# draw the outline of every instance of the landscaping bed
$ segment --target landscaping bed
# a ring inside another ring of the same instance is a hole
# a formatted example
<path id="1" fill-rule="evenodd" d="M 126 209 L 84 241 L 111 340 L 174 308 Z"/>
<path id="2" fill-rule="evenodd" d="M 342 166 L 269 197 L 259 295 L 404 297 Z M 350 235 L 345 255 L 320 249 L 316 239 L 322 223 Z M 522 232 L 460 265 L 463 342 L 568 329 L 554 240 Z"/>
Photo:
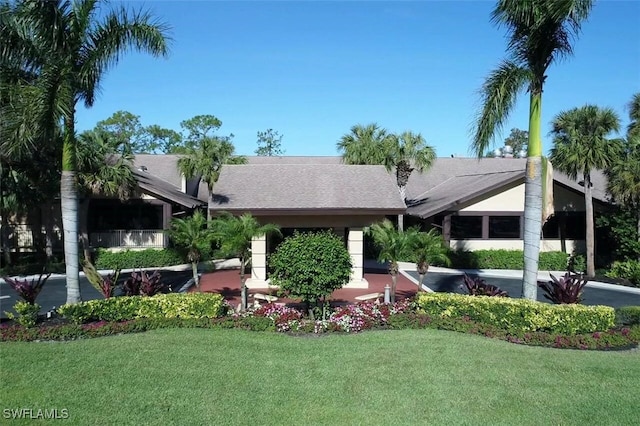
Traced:
<path id="1" fill-rule="evenodd" d="M 41 318 L 36 327 L 25 327 L 10 321 L 0 324 L 0 341 L 35 341 L 72 340 L 169 328 L 239 329 L 278 332 L 293 335 L 353 334 L 370 330 L 437 329 L 480 335 L 517 344 L 588 350 L 622 350 L 636 347 L 640 339 L 640 316 L 636 307 L 615 310 L 605 307 L 551 305 L 520 300 L 446 294 L 422 294 L 415 300 L 405 300 L 389 305 L 366 302 L 336 308 L 324 319 L 309 319 L 300 311 L 290 307 L 268 304 L 239 313 L 234 312 L 218 294 L 162 294 L 152 297 L 131 296 L 90 301 L 63 307 L 51 319 Z M 518 321 L 507 320 L 509 311 Z"/>

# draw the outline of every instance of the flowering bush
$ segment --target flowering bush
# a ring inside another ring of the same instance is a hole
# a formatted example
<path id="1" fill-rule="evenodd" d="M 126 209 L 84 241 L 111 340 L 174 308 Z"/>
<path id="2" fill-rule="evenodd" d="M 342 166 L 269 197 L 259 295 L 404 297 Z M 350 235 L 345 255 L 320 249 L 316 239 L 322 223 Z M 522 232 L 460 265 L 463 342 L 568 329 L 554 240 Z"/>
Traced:
<path id="1" fill-rule="evenodd" d="M 281 332 L 309 331 L 317 334 L 329 331 L 340 331 L 350 333 L 360 332 L 364 330 L 386 326 L 389 317 L 394 314 L 403 313 L 412 307 L 412 303 L 406 299 L 391 305 L 378 304 L 374 302 L 363 302 L 338 308 L 331 314 L 327 320 L 315 320 L 304 319 L 301 311 L 293 308 L 272 304 L 268 304 L 234 315 L 236 318 L 259 317 L 270 318 L 273 322 L 276 331 Z"/>
<path id="2" fill-rule="evenodd" d="M 270 303 L 259 307 L 252 311 L 247 311 L 247 315 L 250 316 L 266 317 L 271 319 L 276 327 L 276 331 L 281 332 L 296 331 L 300 330 L 302 317 L 302 313 L 296 309 Z"/>
<path id="3" fill-rule="evenodd" d="M 411 307 L 411 302 L 407 300 L 403 300 L 390 305 L 380 304 L 373 302 L 363 302 L 338 308 L 330 316 L 327 322 L 327 328 L 332 330 L 348 332 L 359 332 L 363 330 L 385 326 L 390 316 L 394 314 L 403 313 Z"/>

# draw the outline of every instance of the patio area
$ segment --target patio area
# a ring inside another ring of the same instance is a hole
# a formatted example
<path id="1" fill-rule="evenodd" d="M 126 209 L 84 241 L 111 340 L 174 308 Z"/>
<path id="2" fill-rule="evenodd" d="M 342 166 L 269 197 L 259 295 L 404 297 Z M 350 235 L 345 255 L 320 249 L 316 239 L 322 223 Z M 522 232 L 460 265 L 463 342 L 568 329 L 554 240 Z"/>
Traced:
<path id="1" fill-rule="evenodd" d="M 236 307 L 240 302 L 240 278 L 238 269 L 226 269 L 203 274 L 201 278 L 201 288 L 203 292 L 219 293 L 231 304 Z M 391 276 L 387 273 L 369 273 L 365 272 L 364 277 L 369 283 L 369 287 L 361 289 L 341 289 L 333 292 L 330 299 L 331 305 L 336 306 L 358 302 L 357 297 L 378 293 L 384 294 L 384 288 L 387 284 L 391 285 Z M 396 292 L 396 300 L 415 296 L 417 289 L 417 285 L 403 275 L 399 273 Z M 265 288 L 249 289 L 249 302 L 253 303 L 253 294 L 259 294 L 277 296 L 277 290 Z M 275 303 L 298 304 L 297 300 L 279 298 Z M 195 286 L 189 291 L 196 291 Z M 267 303 L 261 299 L 260 303 Z M 381 302 L 384 297 L 380 297 Z"/>

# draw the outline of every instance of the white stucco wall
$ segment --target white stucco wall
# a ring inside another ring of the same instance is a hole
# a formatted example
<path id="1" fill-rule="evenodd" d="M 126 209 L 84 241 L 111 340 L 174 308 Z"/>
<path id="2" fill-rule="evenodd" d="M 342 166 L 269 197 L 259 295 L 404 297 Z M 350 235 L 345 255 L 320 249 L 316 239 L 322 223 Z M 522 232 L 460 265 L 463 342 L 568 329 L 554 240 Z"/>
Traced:
<path id="1" fill-rule="evenodd" d="M 511 212 L 519 212 L 524 211 L 524 196 L 525 192 L 523 183 L 470 205 L 459 210 L 462 212 L 488 212 L 492 211 Z M 584 211 L 584 195 L 555 184 L 553 189 L 554 193 L 554 209 L 557 211 Z"/>
<path id="2" fill-rule="evenodd" d="M 462 212 L 469 212 L 480 211 L 484 212 L 491 211 L 497 211 L 520 212 L 524 210 L 524 184 L 522 184 L 475 203 L 460 210 Z"/>

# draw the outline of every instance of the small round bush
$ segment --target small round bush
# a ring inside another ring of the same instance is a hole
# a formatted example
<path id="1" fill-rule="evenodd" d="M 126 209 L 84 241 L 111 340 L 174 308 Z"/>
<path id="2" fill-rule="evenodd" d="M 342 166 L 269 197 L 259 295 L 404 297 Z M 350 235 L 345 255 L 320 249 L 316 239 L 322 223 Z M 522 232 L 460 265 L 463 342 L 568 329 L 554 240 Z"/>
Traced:
<path id="1" fill-rule="evenodd" d="M 349 282 L 352 266 L 351 258 L 342 239 L 328 231 L 311 233 L 295 233 L 280 244 L 274 254 L 270 256 L 269 265 L 272 270 L 270 277 L 272 283 L 279 286 L 282 291 L 292 297 L 299 298 L 304 302 L 318 304 L 318 301 L 327 297 L 335 290 L 340 288 Z"/>

